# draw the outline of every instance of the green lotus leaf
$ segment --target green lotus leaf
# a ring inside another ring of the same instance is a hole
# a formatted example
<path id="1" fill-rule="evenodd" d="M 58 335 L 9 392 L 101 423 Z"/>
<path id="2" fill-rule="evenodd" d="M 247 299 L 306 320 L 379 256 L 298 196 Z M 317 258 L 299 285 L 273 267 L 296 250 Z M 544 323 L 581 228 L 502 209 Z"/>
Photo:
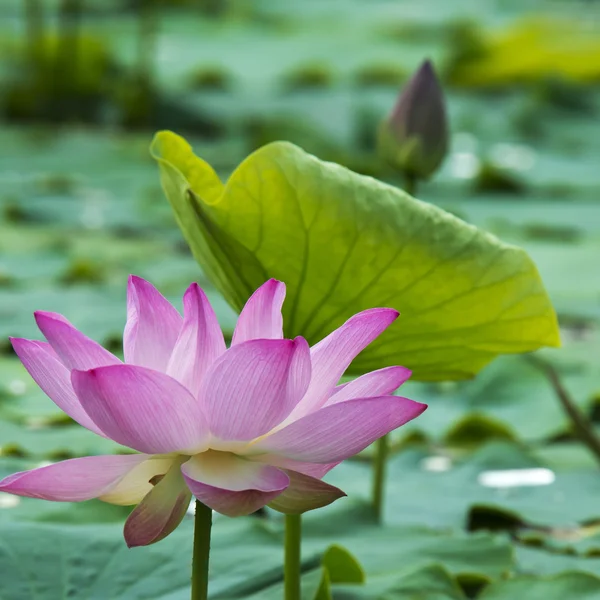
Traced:
<path id="1" fill-rule="evenodd" d="M 314 344 L 358 311 L 384 305 L 401 311 L 402 317 L 354 361 L 351 370 L 356 373 L 397 364 L 410 367 L 419 381 L 470 378 L 498 354 L 526 352 L 560 343 L 555 313 L 533 262 L 523 250 L 503 242 L 432 205 L 417 200 L 395 188 L 331 163 L 323 162 L 287 142 L 274 142 L 252 153 L 223 184 L 209 164 L 195 156 L 187 141 L 171 132 L 159 132 L 152 145 L 152 154 L 159 164 L 163 188 L 173 208 L 178 223 L 194 255 L 211 280 L 235 309 L 240 310 L 252 291 L 272 276 L 286 282 L 287 298 L 284 308 L 285 334 L 290 337 L 301 334 Z"/>
<path id="2" fill-rule="evenodd" d="M 331 582 L 336 583 L 355 583 L 357 584 L 365 582 L 365 574 L 363 569 L 358 561 L 347 549 L 340 545 L 334 544 L 329 547 L 323 555 L 322 564 L 328 571 Z"/>

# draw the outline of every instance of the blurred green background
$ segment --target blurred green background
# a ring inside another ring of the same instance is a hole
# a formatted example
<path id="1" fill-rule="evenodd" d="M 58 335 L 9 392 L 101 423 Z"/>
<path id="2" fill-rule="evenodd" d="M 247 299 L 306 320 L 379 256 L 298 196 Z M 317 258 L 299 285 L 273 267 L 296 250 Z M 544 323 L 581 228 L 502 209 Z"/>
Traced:
<path id="1" fill-rule="evenodd" d="M 271 0 L 1 0 L 0 13 L 0 476 L 50 460 L 114 450 L 114 446 L 69 422 L 36 387 L 11 351 L 7 336 L 39 337 L 32 314 L 37 309 L 61 312 L 88 335 L 120 353 L 128 273 L 151 279 L 176 305 L 192 279 L 204 285 L 225 330 L 231 333 L 236 315 L 205 280 L 175 224 L 147 148 L 156 129 L 168 128 L 186 136 L 224 178 L 253 150 L 272 140 L 286 139 L 323 158 L 402 187 L 402 178 L 376 156 L 376 131 L 406 80 L 425 57 L 433 60 L 447 93 L 452 149 L 439 173 L 419 188 L 419 197 L 526 249 L 536 262 L 559 315 L 564 348 L 540 353 L 555 365 L 576 402 L 600 426 L 600 4 L 592 1 L 510 0 L 311 0 L 280 2 Z M 408 384 L 402 394 L 431 404 L 427 414 L 398 432 L 390 473 L 385 531 L 374 527 L 361 501 L 369 497 L 368 454 L 331 472 L 330 479 L 352 497 L 307 517 L 306 560 L 334 540 L 348 546 L 365 565 L 371 591 L 336 588 L 336 598 L 589 600 L 600 597 L 599 477 L 595 460 L 576 440 L 545 376 L 523 357 L 501 357 L 469 383 Z M 0 594 L 10 598 L 186 598 L 189 527 L 153 548 L 126 554 L 119 533 L 123 509 L 92 503 L 76 507 L 0 496 Z M 217 521 L 213 577 L 215 598 L 280 597 L 279 520 Z M 486 484 L 480 475 L 488 470 L 541 467 L 553 470 L 554 483 L 511 487 Z M 47 540 L 48 552 L 31 553 L 33 540 Z M 542 578 L 569 570 L 595 574 L 562 575 L 555 581 Z M 56 539 L 62 566 L 50 559 Z M 119 552 L 101 576 L 99 566 Z M 94 577 L 77 575 L 84 566 Z M 31 577 L 38 583 L 18 586 Z"/>

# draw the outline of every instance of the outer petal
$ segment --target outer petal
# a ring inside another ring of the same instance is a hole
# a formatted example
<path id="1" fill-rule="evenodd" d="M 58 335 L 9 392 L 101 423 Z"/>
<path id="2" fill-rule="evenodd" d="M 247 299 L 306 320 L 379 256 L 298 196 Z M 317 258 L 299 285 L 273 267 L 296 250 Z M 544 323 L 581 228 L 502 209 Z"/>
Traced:
<path id="1" fill-rule="evenodd" d="M 377 439 L 397 428 L 421 414 L 428 406 L 405 398 L 389 396 L 374 398 L 354 399 L 332 405 L 315 412 L 260 440 L 253 447 L 253 451 L 277 454 L 296 460 L 320 463 L 330 463 L 344 460 L 358 453 Z"/>
<path id="2" fill-rule="evenodd" d="M 262 454 L 257 456 L 249 455 L 248 459 L 271 465 L 279 468 L 285 471 L 294 471 L 314 478 L 321 479 L 332 469 L 338 465 L 340 461 L 332 463 L 315 463 L 298 461 L 278 455 L 272 454 Z"/>
<path id="3" fill-rule="evenodd" d="M 100 496 L 99 499 L 108 503 L 125 506 L 136 505 L 153 489 L 153 485 L 149 482 L 156 476 L 166 474 L 174 463 L 175 458 L 158 455 L 156 456 L 151 456 L 141 463 L 136 466 L 120 480 L 118 484 L 112 488 L 106 493 Z"/>
<path id="4" fill-rule="evenodd" d="M 96 367 L 122 363 L 119 359 L 103 347 L 80 332 L 61 315 L 49 312 L 37 311 L 35 317 L 38 326 L 62 362 L 69 370 L 76 369 L 84 370 Z"/>
<path id="5" fill-rule="evenodd" d="M 398 317 L 399 313 L 395 309 L 379 308 L 364 311 L 354 316 L 311 349 L 312 375 L 311 382 L 305 396 L 290 416 L 286 422 L 290 422 L 308 414 L 322 407 L 329 397 L 339 380 L 354 358 L 377 337 Z"/>
<path id="6" fill-rule="evenodd" d="M 158 291 L 155 287 L 143 279 L 132 275 L 128 281 L 127 322 L 125 328 L 123 341 L 125 362 L 158 370 L 165 371 L 183 323 L 182 317 L 178 312 Z"/>
<path id="7" fill-rule="evenodd" d="M 225 341 L 215 314 L 206 296 L 197 283 L 193 283 L 184 294 L 184 322 L 167 367 L 167 373 L 182 383 L 197 398 L 203 377 L 210 366 L 226 349 Z"/>
<path id="8" fill-rule="evenodd" d="M 206 376 L 200 396 L 204 403 L 210 423 L 211 432 L 221 440 L 238 441 L 251 440 L 269 431 L 289 414 L 305 392 L 310 380 L 310 355 L 307 342 L 301 337 L 294 340 L 251 340 L 233 347 L 217 360 Z"/>
<path id="9" fill-rule="evenodd" d="M 255 291 L 245 305 L 238 319 L 232 340 L 232 346 L 253 339 L 283 339 L 283 319 L 281 311 L 286 291 L 285 284 L 275 279 L 270 279 Z"/>
<path id="10" fill-rule="evenodd" d="M 266 505 L 287 488 L 290 480 L 284 472 L 272 466 L 246 460 L 230 453 L 211 451 L 191 457 L 189 461 L 183 464 L 181 468 L 185 480 L 193 495 L 199 500 L 214 510 L 228 516 L 240 516 L 249 514 Z"/>
<path id="11" fill-rule="evenodd" d="M 270 507 L 280 512 L 288 514 L 301 514 L 307 511 L 323 507 L 346 495 L 343 491 L 338 488 L 313 477 L 293 471 L 285 471 L 290 479 L 290 484 L 286 490 L 269 503 Z"/>
<path id="12" fill-rule="evenodd" d="M 128 365 L 117 365 L 84 371 L 72 371 L 72 383 L 84 409 L 105 433 L 118 443 L 149 454 L 163 454 L 173 452 L 194 453 L 206 450 L 208 439 L 208 429 L 205 417 L 197 400 L 177 381 L 166 375 L 150 369 Z"/>
<path id="13" fill-rule="evenodd" d="M 148 493 L 141 502 L 132 512 L 125 523 L 124 536 L 128 547 L 144 546 L 160 541 L 170 534 L 180 524 L 184 517 L 191 501 L 191 494 L 184 481 L 178 464 L 175 464 L 167 473 Z"/>
<path id="14" fill-rule="evenodd" d="M 148 458 L 146 455 L 116 455 L 112 456 L 95 456 L 72 459 L 29 471 L 17 473 L 7 477 L 0 482 L 0 491 L 22 496 L 55 501 L 75 502 L 96 498 L 110 491 L 134 468 Z"/>
<path id="15" fill-rule="evenodd" d="M 368 373 L 336 389 L 333 394 L 326 402 L 325 406 L 352 399 L 390 395 L 400 387 L 403 383 L 409 379 L 412 373 L 409 369 L 399 366 L 392 366 Z"/>
<path id="16" fill-rule="evenodd" d="M 106 437 L 87 414 L 78 400 L 71 384 L 70 371 L 65 367 L 49 344 L 43 342 L 18 338 L 11 338 L 12 345 L 17 355 L 33 379 L 43 391 L 57 406 L 78 423 L 101 436 Z"/>

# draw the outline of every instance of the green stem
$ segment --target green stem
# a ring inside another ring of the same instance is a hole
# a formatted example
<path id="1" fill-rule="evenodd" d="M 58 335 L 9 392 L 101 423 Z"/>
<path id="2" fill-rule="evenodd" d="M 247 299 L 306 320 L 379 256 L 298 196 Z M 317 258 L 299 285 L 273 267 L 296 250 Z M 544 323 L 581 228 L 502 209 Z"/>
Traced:
<path id="1" fill-rule="evenodd" d="M 385 487 L 386 464 L 389 451 L 389 439 L 387 434 L 378 440 L 376 444 L 374 468 L 373 489 L 372 495 L 375 514 L 378 521 L 382 519 L 383 514 Z"/>
<path id="2" fill-rule="evenodd" d="M 385 489 L 386 463 L 389 452 L 389 438 L 387 434 L 378 440 L 376 444 L 374 467 L 372 498 L 375 514 L 378 521 L 381 521 L 383 516 Z M 414 197 L 417 189 L 417 178 L 412 172 L 405 172 L 405 191 Z"/>
<path id="3" fill-rule="evenodd" d="M 210 543 L 212 520 L 212 510 L 196 499 L 195 512 L 195 523 L 193 549 L 191 600 L 208 600 L 208 575 L 209 565 Z"/>
<path id="4" fill-rule="evenodd" d="M 301 573 L 301 515 L 286 515 L 285 520 L 285 554 L 284 571 L 285 593 L 285 600 L 300 600 L 301 594 L 301 587 L 300 583 Z"/>
<path id="5" fill-rule="evenodd" d="M 530 361 L 545 373 L 555 392 L 565 412 L 570 419 L 576 433 L 580 439 L 594 455 L 596 459 L 600 462 L 600 440 L 592 426 L 562 383 L 558 374 L 553 366 L 538 357 L 532 356 L 528 356 Z"/>
<path id="6" fill-rule="evenodd" d="M 415 174 L 410 172 L 405 172 L 405 190 L 409 195 L 414 196 L 417 192 L 417 178 Z"/>

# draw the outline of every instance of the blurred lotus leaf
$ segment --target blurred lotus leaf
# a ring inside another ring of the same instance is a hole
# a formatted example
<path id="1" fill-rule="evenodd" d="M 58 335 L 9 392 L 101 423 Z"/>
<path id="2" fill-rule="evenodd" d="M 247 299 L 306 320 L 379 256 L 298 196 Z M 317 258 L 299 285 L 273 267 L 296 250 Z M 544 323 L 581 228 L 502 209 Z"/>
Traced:
<path id="1" fill-rule="evenodd" d="M 396 364 L 407 365 L 421 381 L 469 378 L 499 354 L 531 351 L 545 345 L 560 344 L 555 313 L 534 264 L 524 250 L 506 244 L 434 206 L 420 202 L 393 187 L 354 173 L 334 163 L 325 163 L 287 142 L 273 142 L 250 155 L 223 184 L 211 166 L 195 155 L 186 140 L 170 132 L 160 132 L 153 141 L 152 152 L 160 167 L 162 184 L 183 233 L 196 259 L 230 304 L 239 311 L 254 289 L 271 276 L 287 283 L 287 298 L 284 309 L 287 337 L 302 335 L 314 344 L 355 313 L 371 307 L 386 306 L 401 310 L 402 318 L 355 360 L 350 370 L 355 373 Z"/>
<path id="2" fill-rule="evenodd" d="M 452 85 L 477 87 L 494 87 L 544 81 L 549 77 L 575 82 L 594 83 L 600 76 L 600 38 L 587 19 L 576 20 L 570 19 L 559 20 L 538 17 L 525 19 L 492 36 L 482 35 L 478 37 L 478 51 L 469 53 L 453 51 L 454 56 L 447 68 L 446 78 Z M 465 46 L 465 36 L 456 38 L 456 45 Z"/>

